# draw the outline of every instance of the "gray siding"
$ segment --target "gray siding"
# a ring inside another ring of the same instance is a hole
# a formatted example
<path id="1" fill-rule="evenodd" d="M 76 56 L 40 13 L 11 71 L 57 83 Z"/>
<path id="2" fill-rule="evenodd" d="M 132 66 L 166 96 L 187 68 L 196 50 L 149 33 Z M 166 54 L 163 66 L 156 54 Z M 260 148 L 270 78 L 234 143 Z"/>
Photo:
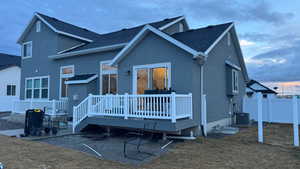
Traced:
<path id="1" fill-rule="evenodd" d="M 21 85 L 21 98 L 24 99 L 25 91 L 25 78 L 29 77 L 44 76 L 50 76 L 50 92 L 49 99 L 59 99 L 60 77 L 60 67 L 68 65 L 74 65 L 75 69 L 75 74 L 91 74 L 89 73 L 99 74 L 100 65 L 100 61 L 113 59 L 118 52 L 118 51 L 107 52 L 90 54 L 81 56 L 74 57 L 58 60 L 53 60 L 48 58 L 49 55 L 53 55 L 60 51 L 71 47 L 81 42 L 77 40 L 60 35 L 57 34 L 50 29 L 42 23 L 42 31 L 38 33 L 35 31 L 35 27 L 33 27 L 25 38 L 24 42 L 28 41 L 32 41 L 33 47 L 33 58 L 23 59 L 22 62 Z M 99 83 L 97 78 L 96 83 L 98 93 L 94 94 L 99 94 Z"/>
<path id="2" fill-rule="evenodd" d="M 239 72 L 239 93 L 232 98 L 232 103 L 230 103 L 230 99 L 227 94 L 227 83 L 231 83 L 231 79 L 226 79 L 226 68 L 225 61 L 228 60 L 233 63 L 241 67 L 241 66 L 238 60 L 237 52 L 236 48 L 232 42 L 230 46 L 227 45 L 227 36 L 224 37 L 215 47 L 209 54 L 208 58 L 204 66 L 204 92 L 207 96 L 207 116 L 208 122 L 216 121 L 221 119 L 230 117 L 228 112 L 229 112 L 233 103 L 237 104 L 238 111 L 242 111 L 242 99 L 245 93 L 245 88 L 246 84 L 242 72 Z"/>
<path id="3" fill-rule="evenodd" d="M 119 62 L 118 67 L 118 87 L 119 93 L 132 92 L 132 74 L 134 65 L 141 65 L 158 63 L 167 62 L 171 62 L 171 85 L 172 89 L 176 91 L 176 93 L 183 94 L 193 93 L 193 103 L 194 119 L 199 125 L 200 119 L 200 102 L 201 104 L 200 97 L 200 66 L 196 61 L 192 59 L 192 55 L 186 52 L 163 39 L 152 33 L 149 33 L 128 55 Z M 130 74 L 127 72 L 130 71 Z"/>
<path id="4" fill-rule="evenodd" d="M 72 38 L 62 35 L 58 35 L 57 38 L 58 36 L 57 43 L 57 51 L 59 52 L 70 48 L 83 43 L 84 42 L 73 38 Z"/>

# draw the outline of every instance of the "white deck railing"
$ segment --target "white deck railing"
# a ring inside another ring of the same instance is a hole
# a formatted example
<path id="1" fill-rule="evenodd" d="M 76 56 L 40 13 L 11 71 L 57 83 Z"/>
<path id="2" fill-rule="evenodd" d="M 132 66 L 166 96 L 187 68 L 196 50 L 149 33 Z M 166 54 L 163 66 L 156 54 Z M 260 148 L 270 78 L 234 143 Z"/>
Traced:
<path id="1" fill-rule="evenodd" d="M 45 110 L 45 113 L 49 115 L 59 115 L 67 113 L 68 105 L 68 101 L 67 99 L 57 100 L 37 100 L 31 99 L 33 100 L 18 100 L 13 102 L 13 111 L 11 112 L 18 113 L 24 113 L 29 109 L 40 109 Z"/>
<path id="2" fill-rule="evenodd" d="M 90 116 L 107 116 L 122 117 L 125 119 L 131 118 L 154 119 L 160 119 L 171 120 L 174 124 L 177 119 L 188 118 L 192 119 L 193 114 L 192 107 L 192 94 L 179 94 L 171 93 L 173 94 L 149 95 L 131 95 L 127 94 L 121 95 L 90 95 L 83 101 L 77 106 L 74 106 L 73 111 L 73 127 L 75 128 L 85 117 Z"/>

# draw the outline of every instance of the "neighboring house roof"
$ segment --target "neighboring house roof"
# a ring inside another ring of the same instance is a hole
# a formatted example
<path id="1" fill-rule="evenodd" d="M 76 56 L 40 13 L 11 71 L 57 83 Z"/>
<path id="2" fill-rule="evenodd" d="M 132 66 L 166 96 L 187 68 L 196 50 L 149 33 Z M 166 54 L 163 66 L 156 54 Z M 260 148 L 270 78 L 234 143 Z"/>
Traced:
<path id="1" fill-rule="evenodd" d="M 21 67 L 21 58 L 20 56 L 12 55 L 1 53 L 0 54 L 0 70 L 2 70 L 10 67 L 15 66 Z"/>
<path id="2" fill-rule="evenodd" d="M 269 88 L 255 80 L 251 80 L 247 83 L 247 87 L 253 91 L 256 92 L 266 93 L 273 94 L 277 94 L 277 92 Z"/>
<path id="3" fill-rule="evenodd" d="M 176 39 L 187 45 L 197 51 L 206 52 L 210 47 L 233 23 L 231 22 L 232 23 L 227 23 L 218 25 L 203 27 L 205 28 L 194 29 L 183 32 L 176 33 L 172 35 L 171 36 Z"/>
<path id="4" fill-rule="evenodd" d="M 97 78 L 97 75 L 95 74 L 82 74 L 80 75 L 76 75 L 73 77 L 68 79 L 65 83 L 66 84 L 79 84 L 88 83 Z"/>

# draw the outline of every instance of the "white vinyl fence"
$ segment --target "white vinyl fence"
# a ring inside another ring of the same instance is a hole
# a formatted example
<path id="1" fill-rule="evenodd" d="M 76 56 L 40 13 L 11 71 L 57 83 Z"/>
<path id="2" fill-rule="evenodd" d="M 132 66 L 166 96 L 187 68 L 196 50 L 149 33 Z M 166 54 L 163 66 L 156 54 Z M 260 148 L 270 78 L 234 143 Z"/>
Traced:
<path id="1" fill-rule="evenodd" d="M 0 112 L 3 112 L 12 111 L 13 107 L 13 105 L 14 101 L 19 100 L 18 96 L 0 96 Z"/>
<path id="2" fill-rule="evenodd" d="M 17 113 L 24 113 L 29 109 L 40 109 L 45 110 L 45 113 L 49 115 L 60 115 L 68 113 L 66 112 L 68 107 L 68 100 L 66 99 L 63 100 L 17 100 L 13 102 L 13 105 L 12 112 Z"/>
<path id="3" fill-rule="evenodd" d="M 266 122 L 283 123 L 288 123 L 292 124 L 293 122 L 293 99 L 291 98 L 278 98 L 273 96 L 269 97 L 268 95 L 268 98 L 261 98 L 262 108 L 262 121 Z M 257 121 L 258 121 L 258 97 L 254 96 L 250 97 L 252 98 L 244 97 L 243 111 L 250 114 L 250 119 Z M 297 99 L 295 103 L 299 108 L 300 103 L 300 99 Z M 299 115 L 300 111 L 299 109 L 298 112 L 297 110 L 298 114 Z M 300 116 L 297 117 L 300 121 Z"/>

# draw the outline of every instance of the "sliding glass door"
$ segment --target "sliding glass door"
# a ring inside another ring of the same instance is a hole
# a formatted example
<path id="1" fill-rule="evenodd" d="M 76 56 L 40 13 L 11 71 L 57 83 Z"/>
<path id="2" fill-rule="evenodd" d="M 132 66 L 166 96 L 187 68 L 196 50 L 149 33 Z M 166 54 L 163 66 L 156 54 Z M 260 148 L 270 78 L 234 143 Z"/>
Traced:
<path id="1" fill-rule="evenodd" d="M 138 66 L 134 66 L 133 75 L 133 93 L 140 94 L 144 94 L 146 90 L 166 90 L 170 88 L 170 73 L 171 69 L 170 68 L 170 64 L 166 63 L 160 63 L 162 64 L 142 65 Z"/>

